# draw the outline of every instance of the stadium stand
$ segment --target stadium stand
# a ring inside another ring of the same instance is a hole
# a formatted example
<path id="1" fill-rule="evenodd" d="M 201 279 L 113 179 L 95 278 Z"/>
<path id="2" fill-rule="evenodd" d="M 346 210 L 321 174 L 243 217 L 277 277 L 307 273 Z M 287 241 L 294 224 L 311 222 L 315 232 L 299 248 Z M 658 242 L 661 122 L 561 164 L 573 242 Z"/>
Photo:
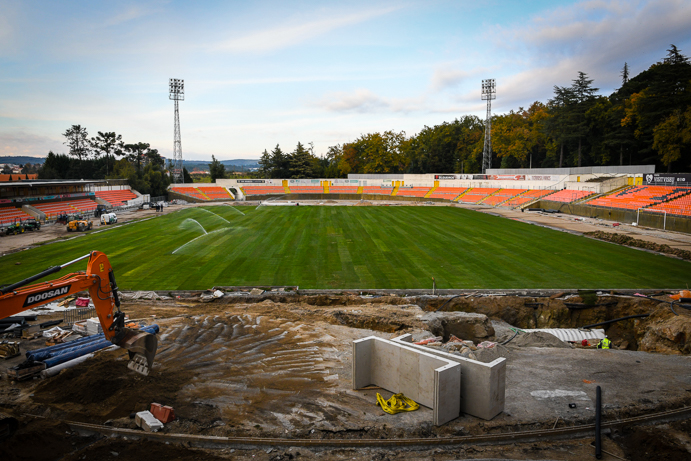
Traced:
<path id="1" fill-rule="evenodd" d="M 544 200 L 566 203 L 570 203 L 574 201 L 578 200 L 593 194 L 593 192 L 587 191 L 582 191 L 563 189 L 548 196 Z"/>
<path id="2" fill-rule="evenodd" d="M 465 192 L 468 188 L 441 187 L 440 187 L 438 187 L 435 191 L 430 194 L 429 198 L 440 198 L 449 200 L 453 200 L 461 194 Z"/>
<path id="3" fill-rule="evenodd" d="M 589 205 L 615 208 L 634 209 L 643 208 L 669 201 L 677 198 L 688 193 L 690 189 L 667 186 L 647 186 L 639 185 L 623 190 L 610 195 L 599 197 L 586 203 Z"/>
<path id="4" fill-rule="evenodd" d="M 356 194 L 359 186 L 333 186 L 333 185 L 329 187 L 329 193 L 354 194 Z"/>
<path id="5" fill-rule="evenodd" d="M 109 190 L 107 191 L 99 191 L 95 193 L 96 197 L 100 199 L 104 200 L 114 207 L 117 206 L 121 206 L 129 200 L 135 199 L 137 196 L 130 190 Z"/>
<path id="6" fill-rule="evenodd" d="M 324 193 L 324 190 L 322 186 L 289 186 L 291 193 L 298 193 L 317 194 Z"/>
<path id="7" fill-rule="evenodd" d="M 232 195 L 228 191 L 228 190 L 222 187 L 199 187 L 198 189 L 206 195 L 210 200 L 227 199 L 231 200 L 233 199 Z"/>
<path id="8" fill-rule="evenodd" d="M 509 199 L 519 195 L 527 191 L 524 189 L 501 189 L 494 194 L 486 198 L 482 203 L 487 205 L 496 206 Z"/>
<path id="9" fill-rule="evenodd" d="M 657 204 L 645 209 L 648 211 L 672 214 L 683 216 L 691 216 L 691 194 L 687 194 L 676 198 L 668 202 Z M 691 189 L 687 189 L 687 192 L 691 192 Z"/>
<path id="10" fill-rule="evenodd" d="M 241 189 L 245 195 L 258 195 L 281 194 L 285 194 L 285 190 L 283 186 L 242 186 Z"/>
<path id="11" fill-rule="evenodd" d="M 421 197 L 423 197 L 430 191 L 431 187 L 400 187 L 396 195 L 398 196 Z"/>
<path id="12" fill-rule="evenodd" d="M 361 193 L 368 194 L 391 195 L 393 191 L 393 187 L 389 187 L 369 186 L 364 186 L 363 188 L 363 192 Z"/>
<path id="13" fill-rule="evenodd" d="M 32 206 L 46 215 L 46 219 L 53 219 L 62 214 L 88 213 L 95 210 L 97 205 L 95 201 L 87 199 L 83 199 L 81 200 L 58 202 L 54 202 L 39 204 L 33 204 Z"/>
<path id="14" fill-rule="evenodd" d="M 459 197 L 457 201 L 460 203 L 474 204 L 479 202 L 500 189 L 494 188 L 471 188 L 468 192 L 461 197 Z"/>
<path id="15" fill-rule="evenodd" d="M 500 206 L 505 207 L 517 207 L 526 204 L 553 193 L 553 190 L 529 190 L 525 193 L 514 197 L 501 204 Z"/>
<path id="16" fill-rule="evenodd" d="M 6 225 L 14 223 L 17 220 L 21 221 L 32 218 L 34 217 L 26 213 L 22 210 L 18 208 L 12 207 L 4 207 L 0 209 L 0 225 Z"/>
<path id="17" fill-rule="evenodd" d="M 183 195 L 187 195 L 200 200 L 208 200 L 208 198 L 200 192 L 197 188 L 193 187 L 172 186 L 171 189 L 173 192 L 178 193 Z"/>

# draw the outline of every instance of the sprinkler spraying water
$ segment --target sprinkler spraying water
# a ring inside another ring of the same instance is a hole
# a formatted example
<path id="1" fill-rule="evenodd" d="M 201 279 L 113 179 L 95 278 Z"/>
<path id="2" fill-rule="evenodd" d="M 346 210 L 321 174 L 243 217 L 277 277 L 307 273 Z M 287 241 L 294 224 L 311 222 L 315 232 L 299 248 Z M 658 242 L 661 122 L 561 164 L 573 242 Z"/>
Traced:
<path id="1" fill-rule="evenodd" d="M 204 233 L 204 234 L 208 234 L 208 233 L 205 229 L 199 222 L 194 219 L 190 218 L 186 218 L 180 225 L 179 228 L 185 228 L 189 227 L 189 223 L 193 223 L 197 225 Z"/>
<path id="2" fill-rule="evenodd" d="M 197 208 L 197 209 L 208 213 L 213 215 L 226 222 L 226 223 L 230 223 L 228 220 L 217 214 L 204 208 Z"/>
<path id="3" fill-rule="evenodd" d="M 197 240 L 204 237 L 220 232 L 231 230 L 233 230 L 229 228 L 221 228 L 204 234 L 197 237 L 191 240 L 172 251 L 172 254 L 175 254 L 180 250 L 191 244 Z"/>

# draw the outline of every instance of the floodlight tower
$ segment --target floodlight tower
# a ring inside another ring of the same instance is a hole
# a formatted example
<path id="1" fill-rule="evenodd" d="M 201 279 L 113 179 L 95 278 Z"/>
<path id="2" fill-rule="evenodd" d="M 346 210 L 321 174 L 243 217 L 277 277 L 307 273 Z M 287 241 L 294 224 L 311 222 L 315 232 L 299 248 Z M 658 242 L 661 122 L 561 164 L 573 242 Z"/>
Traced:
<path id="1" fill-rule="evenodd" d="M 184 80 L 171 78 L 169 81 L 169 99 L 174 101 L 174 153 L 173 160 L 172 183 L 184 183 L 182 152 L 181 145 L 181 137 L 179 115 L 179 101 L 184 101 Z"/>
<path id="2" fill-rule="evenodd" d="M 482 173 L 485 174 L 487 169 L 491 168 L 491 154 L 492 150 L 491 135 L 491 100 L 496 99 L 496 88 L 495 79 L 482 80 L 482 100 L 487 100 L 487 108 L 485 124 L 485 133 L 482 164 Z"/>

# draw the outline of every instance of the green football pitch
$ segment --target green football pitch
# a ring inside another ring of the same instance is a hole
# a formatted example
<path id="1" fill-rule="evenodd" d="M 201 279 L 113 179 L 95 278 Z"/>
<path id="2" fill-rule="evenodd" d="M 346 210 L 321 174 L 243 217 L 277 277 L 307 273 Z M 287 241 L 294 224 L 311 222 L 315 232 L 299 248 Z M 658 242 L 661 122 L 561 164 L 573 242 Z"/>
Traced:
<path id="1" fill-rule="evenodd" d="M 301 288 L 324 289 L 431 288 L 434 276 L 438 288 L 470 289 L 577 288 L 684 288 L 691 278 L 691 263 L 469 210 L 447 207 L 311 207 L 247 207 L 209 206 L 202 208 L 187 208 L 177 212 L 117 227 L 101 228 L 84 236 L 46 245 L 0 258 L 0 283 L 9 284 L 34 274 L 50 266 L 66 262 L 94 250 L 103 251 L 110 258 L 120 288 L 134 290 L 206 289 L 215 286 L 297 285 Z M 61 274 L 86 268 L 81 262 L 64 269 Z"/>

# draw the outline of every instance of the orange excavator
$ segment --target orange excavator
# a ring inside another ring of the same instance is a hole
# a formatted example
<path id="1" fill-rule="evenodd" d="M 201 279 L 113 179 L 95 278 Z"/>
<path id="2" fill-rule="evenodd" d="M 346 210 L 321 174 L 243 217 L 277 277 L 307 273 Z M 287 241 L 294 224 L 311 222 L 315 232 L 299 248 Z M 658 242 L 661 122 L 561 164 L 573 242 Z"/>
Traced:
<path id="1" fill-rule="evenodd" d="M 157 337 L 153 334 L 131 328 L 125 327 L 125 315 L 119 308 L 120 302 L 113 270 L 107 257 L 103 252 L 93 251 L 86 255 L 61 265 L 52 267 L 26 279 L 4 287 L 0 288 L 0 319 L 17 314 L 29 309 L 81 291 L 88 290 L 94 305 L 106 339 L 119 346 L 128 350 L 130 357 L 128 368 L 147 376 L 152 367 L 157 347 Z M 87 271 L 71 273 L 57 279 L 29 285 L 33 282 L 55 273 L 70 265 L 88 258 Z"/>

